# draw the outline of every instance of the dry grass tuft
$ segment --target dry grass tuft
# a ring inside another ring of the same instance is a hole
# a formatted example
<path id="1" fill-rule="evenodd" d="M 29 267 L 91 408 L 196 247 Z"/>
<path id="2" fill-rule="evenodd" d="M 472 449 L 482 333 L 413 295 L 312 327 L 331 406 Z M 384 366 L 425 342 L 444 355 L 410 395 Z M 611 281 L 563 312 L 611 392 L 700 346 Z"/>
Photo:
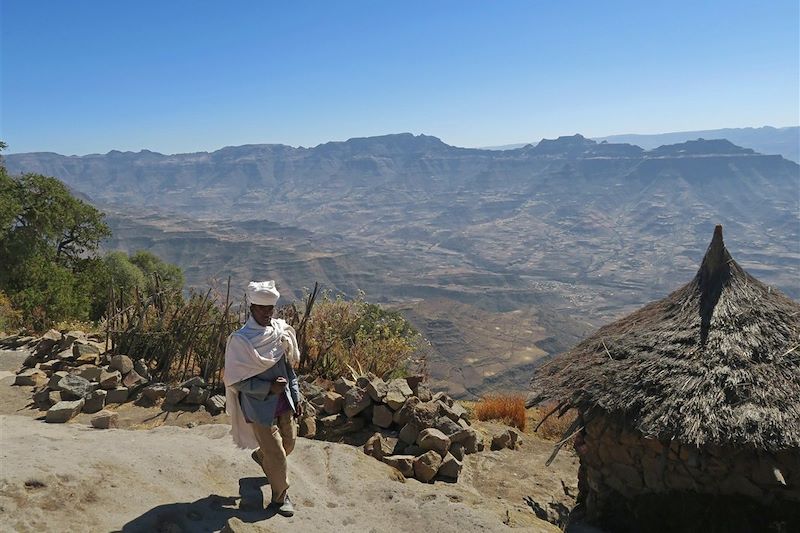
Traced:
<path id="1" fill-rule="evenodd" d="M 567 430 L 576 418 L 578 413 L 575 409 L 570 409 L 560 417 L 556 414 L 551 415 L 536 431 L 536 434 L 543 439 L 554 441 L 559 441 L 564 437 Z M 533 429 L 555 406 L 555 404 L 547 404 L 529 409 L 528 414 L 530 423 Z"/>
<path id="2" fill-rule="evenodd" d="M 525 397 L 521 395 L 489 395 L 477 402 L 474 407 L 474 416 L 479 420 L 485 421 L 490 420 L 500 420 L 507 424 L 524 431 L 526 424 Z"/>

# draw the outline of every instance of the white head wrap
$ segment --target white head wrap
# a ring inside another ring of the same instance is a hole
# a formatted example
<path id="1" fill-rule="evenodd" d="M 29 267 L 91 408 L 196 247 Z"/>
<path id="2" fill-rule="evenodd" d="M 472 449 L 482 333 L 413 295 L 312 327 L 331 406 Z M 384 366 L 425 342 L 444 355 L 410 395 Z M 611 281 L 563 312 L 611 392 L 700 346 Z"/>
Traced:
<path id="1" fill-rule="evenodd" d="M 254 282 L 249 282 L 247 289 L 247 295 L 248 299 L 251 304 L 270 306 L 274 306 L 277 302 L 281 294 L 276 290 L 274 280 L 268 280 L 270 281 Z"/>

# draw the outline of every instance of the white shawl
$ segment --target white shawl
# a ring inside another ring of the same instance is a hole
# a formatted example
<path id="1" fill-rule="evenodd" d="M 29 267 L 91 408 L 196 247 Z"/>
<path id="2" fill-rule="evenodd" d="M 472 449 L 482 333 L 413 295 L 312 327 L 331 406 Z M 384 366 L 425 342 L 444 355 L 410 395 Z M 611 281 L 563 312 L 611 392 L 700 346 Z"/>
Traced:
<path id="1" fill-rule="evenodd" d="M 258 448 L 258 443 L 251 425 L 245 419 L 239 401 L 235 384 L 243 380 L 257 375 L 271 368 L 285 355 L 289 363 L 294 366 L 300 363 L 300 355 L 294 329 L 281 319 L 272 319 L 269 326 L 260 326 L 251 316 L 245 325 L 228 337 L 225 354 L 224 381 L 226 388 L 226 411 L 231 421 L 231 434 L 236 445 L 242 448 Z"/>

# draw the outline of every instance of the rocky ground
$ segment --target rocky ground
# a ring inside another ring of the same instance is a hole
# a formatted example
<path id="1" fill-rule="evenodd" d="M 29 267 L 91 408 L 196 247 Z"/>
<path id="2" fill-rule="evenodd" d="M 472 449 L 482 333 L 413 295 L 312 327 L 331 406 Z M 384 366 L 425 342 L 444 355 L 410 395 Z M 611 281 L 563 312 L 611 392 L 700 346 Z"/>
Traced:
<path id="1" fill-rule="evenodd" d="M 0 531 L 287 531 L 455 531 L 558 531 L 557 527 L 539 516 L 557 522 L 576 496 L 577 458 L 564 450 L 550 468 L 543 467 L 553 445 L 526 433 L 521 449 L 488 450 L 466 456 L 458 483 L 423 483 L 397 475 L 395 470 L 365 454 L 362 449 L 348 445 L 300 438 L 290 461 L 291 492 L 298 511 L 292 519 L 274 515 L 264 509 L 265 478 L 246 452 L 236 449 L 230 440 L 225 415 L 212 416 L 203 410 L 174 412 L 128 403 L 117 406 L 120 429 L 100 430 L 89 427 L 90 414 L 81 414 L 64 424 L 44 424 L 43 413 L 31 405 L 31 387 L 10 386 L 27 352 L 3 351 L 0 360 Z M 477 424 L 476 428 L 489 434 L 498 428 Z"/>

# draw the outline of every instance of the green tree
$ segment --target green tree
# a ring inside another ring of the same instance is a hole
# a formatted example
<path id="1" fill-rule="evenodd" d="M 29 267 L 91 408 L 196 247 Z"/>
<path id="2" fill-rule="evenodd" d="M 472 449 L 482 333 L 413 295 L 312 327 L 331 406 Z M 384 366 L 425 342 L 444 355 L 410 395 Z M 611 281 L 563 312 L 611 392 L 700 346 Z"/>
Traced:
<path id="1" fill-rule="evenodd" d="M 176 265 L 166 262 L 151 252 L 140 250 L 130 256 L 130 262 L 138 267 L 144 274 L 146 278 L 146 284 L 144 288 L 149 294 L 156 290 L 154 276 L 156 274 L 160 281 L 161 287 L 173 291 L 180 292 L 183 288 L 185 280 L 181 268 Z"/>
<path id="2" fill-rule="evenodd" d="M 16 183 L 8 174 L 4 167 L 0 164 L 0 239 L 4 239 L 13 229 L 17 215 L 21 209 L 21 205 L 15 193 Z"/>
<path id="3" fill-rule="evenodd" d="M 72 195 L 68 188 L 57 179 L 36 174 L 10 176 L 0 160 L 0 249 L 0 289 L 7 294 L 14 306 L 22 312 L 24 322 L 38 329 L 46 327 L 56 321 L 68 318 L 86 319 L 89 315 L 92 296 L 86 293 L 87 279 L 82 276 L 89 266 L 97 266 L 92 260 L 102 239 L 111 235 L 102 213 L 90 205 Z"/>
<path id="4" fill-rule="evenodd" d="M 106 268 L 106 274 L 116 293 L 131 296 L 136 288 L 144 289 L 146 283 L 146 279 L 144 274 L 138 266 L 132 263 L 128 257 L 124 252 L 116 251 L 107 253 L 102 260 Z"/>
<path id="5" fill-rule="evenodd" d="M 26 174 L 12 179 L 15 183 L 13 189 L 18 207 L 8 240 L 19 246 L 28 246 L 34 243 L 38 248 L 42 247 L 49 248 L 49 256 L 63 266 L 74 267 L 86 253 L 94 253 L 102 240 L 111 234 L 109 227 L 104 222 L 104 214 L 85 202 L 73 196 L 67 187 L 57 179 L 37 174 Z"/>
<path id="6" fill-rule="evenodd" d="M 59 321 L 71 318 L 83 320 L 88 318 L 90 296 L 86 292 L 82 291 L 76 277 L 70 270 L 51 261 L 44 261 L 38 256 L 31 256 L 20 266 L 25 270 L 24 285 L 11 296 L 12 301 L 22 314 L 25 323 L 37 330 L 42 330 Z"/>
<path id="7" fill-rule="evenodd" d="M 133 303 L 137 290 L 142 297 L 147 297 L 153 294 L 156 288 L 154 273 L 159 276 L 161 290 L 167 293 L 161 296 L 176 303 L 182 298 L 181 294 L 183 287 L 183 273 L 178 266 L 166 262 L 149 252 L 140 251 L 129 257 L 126 253 L 119 251 L 112 251 L 100 258 L 88 260 L 79 277 L 82 285 L 86 287 L 86 292 L 92 295 L 90 307 L 90 319 L 97 320 L 106 313 L 110 294 L 109 289 L 113 286 L 115 305 L 119 305 L 121 299 L 124 305 Z"/>

